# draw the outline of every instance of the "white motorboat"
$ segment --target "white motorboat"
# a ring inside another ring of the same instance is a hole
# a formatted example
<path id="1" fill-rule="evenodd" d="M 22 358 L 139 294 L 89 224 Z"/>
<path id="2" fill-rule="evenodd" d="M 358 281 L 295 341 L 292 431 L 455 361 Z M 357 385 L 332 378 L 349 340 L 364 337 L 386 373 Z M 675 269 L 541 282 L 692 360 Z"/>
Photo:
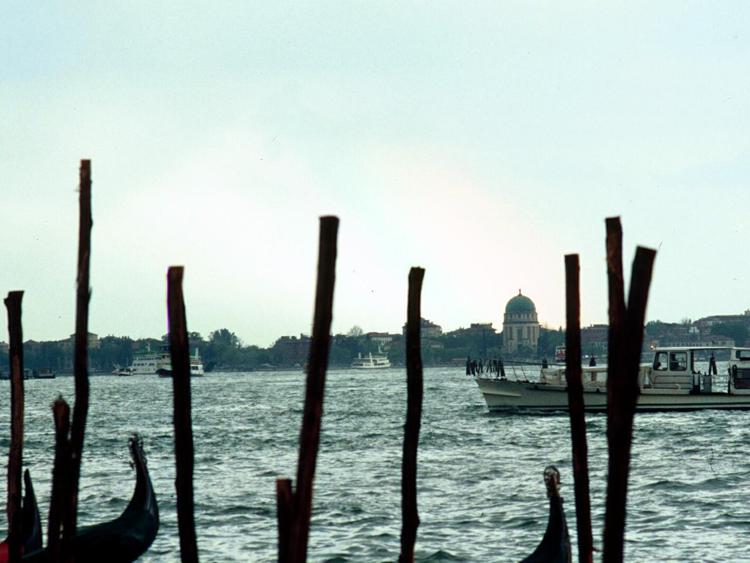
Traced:
<path id="1" fill-rule="evenodd" d="M 128 367 L 117 371 L 117 375 L 123 376 L 138 375 L 152 375 L 157 374 L 163 376 L 171 376 L 172 370 L 170 349 L 168 345 L 163 345 L 158 352 L 151 352 L 150 347 L 147 348 L 145 352 L 135 353 L 132 364 Z M 204 367 L 197 348 L 196 347 L 195 354 L 190 359 L 190 368 L 191 376 L 202 376 L 205 374 Z"/>
<path id="2" fill-rule="evenodd" d="M 722 347 L 666 347 L 654 349 L 653 363 L 641 365 L 638 376 L 639 394 L 636 410 L 641 411 L 693 410 L 712 409 L 750 409 L 750 348 Z M 540 368 L 537 378 L 531 379 L 523 375 L 519 377 L 477 377 L 476 381 L 490 411 L 526 411 L 537 412 L 567 410 L 568 406 L 567 386 L 564 366 Z M 607 366 L 582 367 L 584 405 L 587 411 L 607 411 Z M 719 376 L 714 353 L 725 357 L 726 372 Z"/>
<path id="3" fill-rule="evenodd" d="M 374 355 L 371 353 L 365 356 L 360 353 L 357 358 L 353 360 L 351 367 L 354 369 L 383 369 L 391 367 L 391 363 L 387 356 L 381 355 Z"/>

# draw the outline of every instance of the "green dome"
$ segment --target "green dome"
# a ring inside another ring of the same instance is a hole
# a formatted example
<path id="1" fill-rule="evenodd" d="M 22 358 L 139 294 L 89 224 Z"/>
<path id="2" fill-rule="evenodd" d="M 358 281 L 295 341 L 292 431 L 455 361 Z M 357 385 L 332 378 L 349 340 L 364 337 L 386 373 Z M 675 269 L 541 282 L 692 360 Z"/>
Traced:
<path id="1" fill-rule="evenodd" d="M 505 314 L 535 314 L 535 306 L 532 300 L 525 296 L 523 296 L 519 289 L 519 294 L 508 301 L 505 310 Z"/>

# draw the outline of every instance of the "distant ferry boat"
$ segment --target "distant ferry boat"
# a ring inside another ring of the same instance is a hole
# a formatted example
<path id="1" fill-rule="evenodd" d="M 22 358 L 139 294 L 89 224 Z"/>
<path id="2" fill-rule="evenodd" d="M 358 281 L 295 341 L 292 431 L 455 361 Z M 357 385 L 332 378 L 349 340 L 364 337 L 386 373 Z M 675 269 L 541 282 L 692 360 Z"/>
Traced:
<path id="1" fill-rule="evenodd" d="M 43 368 L 37 369 L 25 368 L 23 371 L 23 379 L 50 379 L 56 377 L 56 372 L 49 368 Z M 0 371 L 0 380 L 9 380 L 11 375 L 10 371 L 6 372 Z"/>
<path id="2" fill-rule="evenodd" d="M 56 372 L 49 368 L 41 368 L 37 369 L 25 368 L 23 374 L 25 379 L 51 379 L 56 377 Z"/>
<path id="3" fill-rule="evenodd" d="M 150 375 L 171 376 L 172 372 L 171 357 L 168 345 L 164 345 L 159 352 L 151 352 L 149 347 L 145 352 L 135 354 L 131 366 L 116 371 L 116 374 L 121 376 L 144 375 Z M 202 376 L 205 374 L 204 367 L 197 348 L 196 347 L 195 355 L 190 357 L 190 370 L 191 376 Z"/>
<path id="4" fill-rule="evenodd" d="M 351 367 L 354 369 L 383 369 L 391 367 L 391 364 L 389 360 L 386 356 L 369 354 L 363 357 L 361 352 L 356 359 L 352 362 Z"/>

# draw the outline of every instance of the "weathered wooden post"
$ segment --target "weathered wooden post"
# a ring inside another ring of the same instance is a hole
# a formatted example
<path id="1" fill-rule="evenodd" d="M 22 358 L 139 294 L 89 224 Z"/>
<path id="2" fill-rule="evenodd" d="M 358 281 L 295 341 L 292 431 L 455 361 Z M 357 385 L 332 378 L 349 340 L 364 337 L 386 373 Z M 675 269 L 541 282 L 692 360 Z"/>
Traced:
<path id="1" fill-rule="evenodd" d="M 400 563 L 412 563 L 414 559 L 414 550 L 418 527 L 420 523 L 417 502 L 417 456 L 421 419 L 423 392 L 423 369 L 421 355 L 421 290 L 425 269 L 415 267 L 411 269 L 409 275 L 406 342 L 407 394 L 407 409 L 403 450 L 402 475 L 402 518 Z"/>
<path id="2" fill-rule="evenodd" d="M 633 265 L 628 302 L 625 307 L 622 256 L 622 231 L 619 218 L 608 218 L 606 222 L 607 234 L 607 261 L 609 284 L 609 318 L 608 405 L 607 426 L 609 456 L 603 556 L 604 563 L 619 563 L 623 560 L 629 466 L 632 442 L 633 419 L 639 391 L 639 368 L 646 306 L 655 256 L 655 250 L 638 247 Z"/>
<path id="3" fill-rule="evenodd" d="M 79 236 L 77 270 L 76 321 L 74 348 L 75 401 L 72 414 L 72 421 L 70 429 L 70 483 L 67 490 L 69 495 L 63 515 L 62 526 L 62 557 L 66 562 L 72 559 L 72 540 L 76 533 L 77 525 L 77 505 L 82 456 L 89 401 L 88 358 L 88 315 L 90 295 L 90 265 L 92 220 L 91 215 L 91 161 L 85 159 L 80 161 L 79 228 Z"/>
<path id="4" fill-rule="evenodd" d="M 168 303 L 169 335 L 172 371 L 174 406 L 174 426 L 175 442 L 177 510 L 181 561 L 188 563 L 199 562 L 194 517 L 194 497 L 193 484 L 194 454 L 191 412 L 191 394 L 189 345 L 182 283 L 184 269 L 181 267 L 170 267 L 168 271 Z"/>
<path id="5" fill-rule="evenodd" d="M 48 516 L 48 530 L 47 551 L 52 562 L 61 562 L 61 534 L 68 501 L 70 497 L 71 475 L 70 413 L 70 407 L 62 397 L 58 397 L 52 405 L 53 416 L 55 429 L 55 454 L 52 481 L 50 505 Z"/>
<path id="6" fill-rule="evenodd" d="M 10 444 L 7 477 L 7 501 L 6 510 L 8 521 L 8 562 L 17 563 L 21 561 L 22 551 L 22 516 L 21 512 L 24 417 L 23 349 L 22 340 L 22 324 L 21 320 L 23 291 L 13 291 L 8 293 L 5 303 L 8 313 L 10 378 L 11 382 L 11 421 Z"/>
<path id="7" fill-rule="evenodd" d="M 319 254 L 314 318 L 307 372 L 305 403 L 300 438 L 296 490 L 292 490 L 291 479 L 283 478 L 277 479 L 277 511 L 279 530 L 279 563 L 301 563 L 306 561 L 307 549 L 312 508 L 313 486 L 320 435 L 327 365 L 330 348 L 330 342 L 337 247 L 338 218 L 330 216 L 320 218 Z"/>
<path id="8" fill-rule="evenodd" d="M 566 373 L 571 431 L 578 545 L 579 563 L 592 563 L 593 548 L 588 467 L 588 455 L 582 381 L 580 329 L 580 307 L 579 258 L 577 254 L 565 255 L 566 283 Z"/>

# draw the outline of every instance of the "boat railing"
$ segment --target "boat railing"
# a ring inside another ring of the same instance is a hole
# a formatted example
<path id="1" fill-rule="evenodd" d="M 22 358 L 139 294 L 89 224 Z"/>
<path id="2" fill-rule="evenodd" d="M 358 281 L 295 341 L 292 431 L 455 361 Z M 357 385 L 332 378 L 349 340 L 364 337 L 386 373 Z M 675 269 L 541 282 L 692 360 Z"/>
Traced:
<path id="1" fill-rule="evenodd" d="M 481 362 L 477 362 L 472 369 L 476 370 L 471 375 L 477 378 L 506 380 L 524 382 L 539 381 L 541 368 L 546 367 L 545 364 L 526 361 L 506 360 L 489 360 Z"/>

